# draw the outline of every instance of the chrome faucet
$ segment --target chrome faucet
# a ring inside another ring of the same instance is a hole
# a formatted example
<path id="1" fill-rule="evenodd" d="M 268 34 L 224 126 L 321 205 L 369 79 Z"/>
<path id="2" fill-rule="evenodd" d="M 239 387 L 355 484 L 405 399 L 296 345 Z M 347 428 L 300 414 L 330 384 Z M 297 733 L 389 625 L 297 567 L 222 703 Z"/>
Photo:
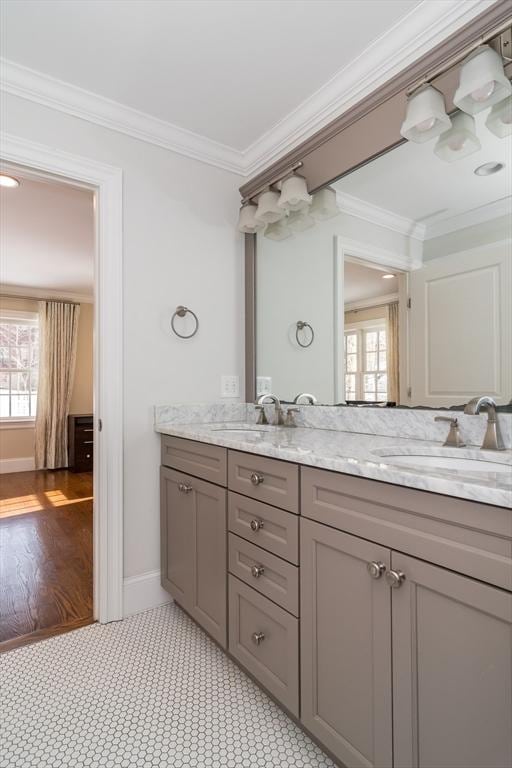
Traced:
<path id="1" fill-rule="evenodd" d="M 439 422 L 448 422 L 450 425 L 449 433 L 443 445 L 447 447 L 464 447 L 465 445 L 462 439 L 459 426 L 458 420 L 456 417 L 442 416 L 436 416 L 434 421 Z"/>
<path id="2" fill-rule="evenodd" d="M 306 398 L 308 402 L 308 404 L 313 405 L 317 404 L 317 399 L 314 395 L 307 393 L 300 393 L 294 398 L 293 403 L 296 404 L 300 404 L 300 400 Z"/>
<path id="3" fill-rule="evenodd" d="M 266 394 L 259 397 L 257 401 L 257 406 L 264 406 L 266 402 L 274 404 L 275 409 L 275 413 L 274 426 L 284 426 L 284 415 L 281 403 L 278 397 L 272 394 Z"/>
<path id="4" fill-rule="evenodd" d="M 478 415 L 482 408 L 486 408 L 488 416 L 486 430 L 481 448 L 489 450 L 504 450 L 505 448 L 500 433 L 496 410 L 496 404 L 494 400 L 486 395 L 481 397 L 476 397 L 469 401 L 465 407 L 464 413 L 470 415 Z"/>

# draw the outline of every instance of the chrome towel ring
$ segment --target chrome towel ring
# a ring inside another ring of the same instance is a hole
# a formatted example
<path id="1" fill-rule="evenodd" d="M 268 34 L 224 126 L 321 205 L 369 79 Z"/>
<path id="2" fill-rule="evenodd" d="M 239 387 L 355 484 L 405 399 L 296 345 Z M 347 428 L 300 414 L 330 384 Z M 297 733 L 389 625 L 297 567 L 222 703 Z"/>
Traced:
<path id="1" fill-rule="evenodd" d="M 171 327 L 173 331 L 179 338 L 186 339 L 193 338 L 191 337 L 195 336 L 199 328 L 199 321 L 197 315 L 190 309 L 184 306 L 179 305 L 172 316 L 171 321 Z M 181 318 L 185 317 L 187 313 L 192 315 L 195 321 L 195 327 L 193 331 L 188 335 L 180 333 L 176 330 L 175 325 L 175 320 L 177 316 Z"/>
<path id="2" fill-rule="evenodd" d="M 296 338 L 298 345 L 304 348 L 310 347 L 314 340 L 315 335 L 312 326 L 308 322 L 302 321 L 297 321 L 296 326 Z M 311 336 L 309 340 L 304 343 L 300 340 L 298 332 L 306 328 L 309 328 Z"/>

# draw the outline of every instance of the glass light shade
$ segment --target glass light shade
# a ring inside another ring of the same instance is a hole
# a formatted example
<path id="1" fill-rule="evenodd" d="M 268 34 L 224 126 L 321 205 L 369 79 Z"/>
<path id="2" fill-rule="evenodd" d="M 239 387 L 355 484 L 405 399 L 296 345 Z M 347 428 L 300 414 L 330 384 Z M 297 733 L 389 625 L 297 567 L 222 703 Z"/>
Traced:
<path id="1" fill-rule="evenodd" d="M 314 218 L 310 215 L 308 210 L 301 210 L 297 211 L 292 211 L 288 216 L 286 220 L 287 226 L 294 232 L 302 232 L 314 226 L 315 222 Z"/>
<path id="2" fill-rule="evenodd" d="M 459 112 L 452 119 L 452 128 L 441 135 L 435 145 L 434 152 L 439 158 L 447 162 L 451 162 L 467 156 L 479 150 L 481 145 L 475 131 L 475 122 L 474 118 L 463 112 Z"/>
<path id="3" fill-rule="evenodd" d="M 285 216 L 285 211 L 278 206 L 279 197 L 279 193 L 273 190 L 268 190 L 260 195 L 258 202 L 258 206 L 255 215 L 256 220 L 265 224 L 269 224 L 277 222 Z"/>
<path id="4" fill-rule="evenodd" d="M 509 97 L 498 103 L 493 106 L 486 120 L 486 126 L 491 132 L 500 138 L 503 138 L 512 134 L 512 96 Z"/>
<path id="5" fill-rule="evenodd" d="M 481 46 L 466 59 L 461 68 L 459 85 L 454 96 L 454 104 L 460 109 L 469 114 L 475 114 L 501 101 L 512 93 L 512 85 L 504 73 L 502 58 L 496 51 L 488 46 Z"/>
<path id="6" fill-rule="evenodd" d="M 241 207 L 239 215 L 238 228 L 240 232 L 248 234 L 253 234 L 265 227 L 264 222 L 258 221 L 255 217 L 257 206 L 253 204 L 248 204 Z"/>
<path id="7" fill-rule="evenodd" d="M 287 224 L 287 220 L 285 219 L 272 223 L 267 226 L 263 235 L 268 238 L 273 240 L 280 241 L 288 238 L 292 235 L 292 231 L 290 229 Z"/>
<path id="8" fill-rule="evenodd" d="M 450 128 L 451 124 L 450 118 L 446 113 L 444 98 L 442 94 L 430 85 L 426 85 L 419 89 L 410 96 L 407 103 L 406 116 L 400 130 L 401 135 L 405 138 L 416 143 L 422 143 L 430 140 Z"/>
<path id="9" fill-rule="evenodd" d="M 326 187 L 313 194 L 313 198 L 309 213 L 315 220 L 320 221 L 326 220 L 339 215 L 340 211 L 336 199 L 336 191 L 330 187 Z"/>
<path id="10" fill-rule="evenodd" d="M 312 198 L 308 193 L 306 181 L 303 177 L 294 174 L 282 182 L 281 193 L 278 203 L 279 207 L 287 211 L 297 211 L 305 209 L 311 204 Z"/>

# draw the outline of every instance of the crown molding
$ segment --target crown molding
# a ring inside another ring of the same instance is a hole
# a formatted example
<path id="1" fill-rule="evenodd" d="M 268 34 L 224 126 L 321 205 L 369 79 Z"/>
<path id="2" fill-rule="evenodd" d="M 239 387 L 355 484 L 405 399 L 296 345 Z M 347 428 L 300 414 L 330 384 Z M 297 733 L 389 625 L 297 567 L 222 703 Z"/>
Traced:
<path id="1" fill-rule="evenodd" d="M 449 218 L 439 220 L 426 225 L 426 230 L 425 239 L 429 240 L 438 237 L 469 227 L 487 222 L 503 216 L 510 216 L 512 199 L 509 197 L 505 197 L 500 199 L 479 207 L 456 215 Z"/>
<path id="2" fill-rule="evenodd" d="M 335 119 L 454 32 L 494 4 L 497 0 L 425 0 L 372 43 L 366 49 L 311 96 L 243 151 L 228 146 L 84 89 L 5 59 L 0 59 L 1 74 L 0 89 L 5 92 L 46 106 L 244 177 L 253 176 Z"/>
<path id="3" fill-rule="evenodd" d="M 426 228 L 425 224 L 416 222 L 412 219 L 407 218 L 367 202 L 359 198 L 337 190 L 336 195 L 337 202 L 343 212 L 350 215 L 372 223 L 405 236 L 413 238 L 417 240 L 424 241 L 426 234 Z"/>
<path id="4" fill-rule="evenodd" d="M 81 293 L 65 291 L 61 291 L 53 289 L 40 289 L 10 284 L 2 284 L 0 298 L 10 298 L 42 300 L 61 300 L 79 303 L 94 303 L 94 298 L 92 293 L 85 294 Z"/>
<path id="5" fill-rule="evenodd" d="M 389 304 L 399 300 L 399 293 L 393 293 L 374 297 L 372 298 L 346 303 L 344 305 L 344 311 L 346 312 L 359 310 Z"/>
<path id="6" fill-rule="evenodd" d="M 494 4 L 497 0 L 424 0 L 420 4 L 373 42 L 355 59 L 350 62 L 318 90 L 246 149 L 243 154 L 244 176 L 254 176 L 334 120 L 459 29 Z"/>
<path id="7" fill-rule="evenodd" d="M 79 87 L 5 59 L 1 57 L 0 62 L 1 78 L 0 89 L 7 93 L 26 99 L 119 132 L 129 136 L 164 148 L 185 156 L 239 175 L 243 173 L 243 156 L 240 151 L 147 114 Z"/>

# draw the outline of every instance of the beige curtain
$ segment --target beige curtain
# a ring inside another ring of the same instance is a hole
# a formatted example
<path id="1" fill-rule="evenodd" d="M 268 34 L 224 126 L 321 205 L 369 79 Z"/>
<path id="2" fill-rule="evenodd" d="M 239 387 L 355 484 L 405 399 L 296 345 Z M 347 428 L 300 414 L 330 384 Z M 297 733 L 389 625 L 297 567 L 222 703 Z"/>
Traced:
<path id="1" fill-rule="evenodd" d="M 388 305 L 387 332 L 387 358 L 388 380 L 388 401 L 399 402 L 399 307 L 398 302 L 393 302 Z"/>
<path id="2" fill-rule="evenodd" d="M 35 432 L 35 461 L 37 469 L 54 469 L 68 466 L 67 420 L 74 378 L 78 325 L 80 306 L 63 302 L 39 301 L 40 348 L 39 380 Z"/>

